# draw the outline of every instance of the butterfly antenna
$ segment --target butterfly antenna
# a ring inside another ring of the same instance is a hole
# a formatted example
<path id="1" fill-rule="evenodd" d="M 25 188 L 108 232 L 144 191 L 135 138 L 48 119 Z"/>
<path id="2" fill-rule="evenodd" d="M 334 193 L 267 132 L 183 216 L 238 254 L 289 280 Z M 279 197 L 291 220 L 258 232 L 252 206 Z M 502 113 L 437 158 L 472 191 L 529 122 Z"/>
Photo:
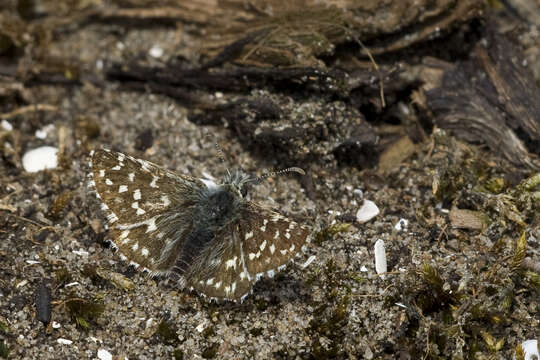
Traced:
<path id="1" fill-rule="evenodd" d="M 278 171 L 274 171 L 267 173 L 262 174 L 262 175 L 251 180 L 255 182 L 259 182 L 264 179 L 278 175 L 291 172 L 295 172 L 302 175 L 305 175 L 305 171 L 302 169 L 298 167 L 292 167 L 284 169 Z"/>
<path id="2" fill-rule="evenodd" d="M 218 153 L 218 157 L 222 163 L 226 166 L 226 163 L 223 150 L 222 149 L 218 143 L 219 142 L 215 142 L 215 147 Z M 230 172 L 227 166 L 226 168 L 227 172 L 230 177 Z M 207 138 L 209 136 L 213 136 L 210 134 L 206 134 Z"/>

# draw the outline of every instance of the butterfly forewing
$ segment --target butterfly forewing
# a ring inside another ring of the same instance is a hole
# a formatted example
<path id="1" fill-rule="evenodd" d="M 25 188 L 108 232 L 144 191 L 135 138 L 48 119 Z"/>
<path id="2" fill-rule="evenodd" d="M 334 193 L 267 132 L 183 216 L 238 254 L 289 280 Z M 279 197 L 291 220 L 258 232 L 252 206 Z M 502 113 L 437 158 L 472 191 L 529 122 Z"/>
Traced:
<path id="1" fill-rule="evenodd" d="M 276 212 L 261 207 L 253 203 L 249 203 L 241 217 L 239 224 L 244 241 L 243 247 L 246 266 L 249 274 L 257 279 L 261 276 L 265 275 L 271 277 L 300 252 L 305 249 L 304 246 L 309 240 L 308 236 L 309 232 L 305 227 L 300 225 Z"/>
<path id="2" fill-rule="evenodd" d="M 170 265 L 174 260 L 167 257 L 168 253 L 164 255 L 164 250 L 177 246 L 181 238 L 182 228 L 171 230 L 170 224 L 181 224 L 188 232 L 191 218 L 189 211 L 174 212 L 174 219 L 171 219 L 171 213 L 175 208 L 188 209 L 193 198 L 194 189 L 201 189 L 205 186 L 199 180 L 186 176 L 178 175 L 152 163 L 109 150 L 96 150 L 91 157 L 92 176 L 97 195 L 103 201 L 102 208 L 107 214 L 110 225 L 110 234 L 122 254 L 135 263 L 155 272 L 167 272 Z"/>

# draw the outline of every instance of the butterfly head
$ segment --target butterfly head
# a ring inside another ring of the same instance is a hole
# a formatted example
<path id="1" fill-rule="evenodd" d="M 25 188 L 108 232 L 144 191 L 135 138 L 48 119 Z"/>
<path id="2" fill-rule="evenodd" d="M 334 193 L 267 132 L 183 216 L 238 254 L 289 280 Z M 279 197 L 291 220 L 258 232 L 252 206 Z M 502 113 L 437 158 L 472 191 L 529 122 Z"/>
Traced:
<path id="1" fill-rule="evenodd" d="M 235 192 L 239 197 L 244 198 L 247 194 L 247 183 L 248 183 L 254 180 L 250 176 L 240 171 L 234 171 L 230 173 L 228 172 L 225 176 L 223 180 L 223 185 L 230 186 L 231 191 Z"/>

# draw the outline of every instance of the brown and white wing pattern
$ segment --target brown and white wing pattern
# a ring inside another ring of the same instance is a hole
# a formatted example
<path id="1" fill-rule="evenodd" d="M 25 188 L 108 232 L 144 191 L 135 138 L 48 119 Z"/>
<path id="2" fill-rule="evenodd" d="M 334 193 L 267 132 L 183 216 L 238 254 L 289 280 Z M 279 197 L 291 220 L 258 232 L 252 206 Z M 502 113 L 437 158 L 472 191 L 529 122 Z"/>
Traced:
<path id="1" fill-rule="evenodd" d="M 90 184 L 94 188 L 109 222 L 109 232 L 115 245 L 127 260 L 155 274 L 164 274 L 176 277 L 181 288 L 187 286 L 212 299 L 242 301 L 262 275 L 271 277 L 302 251 L 309 241 L 309 230 L 276 212 L 266 209 L 244 199 L 240 190 L 247 177 L 239 173 L 229 177 L 219 184 L 173 173 L 155 164 L 120 153 L 107 150 L 97 150 L 91 154 L 91 176 Z"/>
<path id="2" fill-rule="evenodd" d="M 188 284 L 198 292 L 212 299 L 225 300 L 242 301 L 249 293 L 255 281 L 255 277 L 249 277 L 246 271 L 246 266 L 243 248 L 243 243 L 240 238 L 240 234 L 238 224 L 231 223 L 218 233 L 212 245 L 205 254 L 202 254 L 200 259 L 195 263 L 202 264 L 205 268 L 194 269 L 187 279 Z"/>
<path id="3" fill-rule="evenodd" d="M 181 242 L 191 230 L 192 218 L 191 209 L 195 202 L 197 193 L 206 187 L 202 182 L 194 178 L 176 174 L 150 162 L 109 150 L 100 149 L 93 152 L 90 159 L 91 175 L 90 185 L 94 187 L 98 198 L 102 201 L 101 206 L 109 222 L 109 233 L 115 245 L 126 258 L 136 265 L 140 265 L 155 274 L 168 273 L 175 259 L 174 249 L 182 246 Z"/>
<path id="4" fill-rule="evenodd" d="M 262 276 L 273 277 L 276 272 L 282 270 L 289 261 L 300 255 L 300 252 L 306 250 L 306 246 L 310 241 L 310 232 L 306 226 L 297 223 L 276 212 L 264 208 L 253 203 L 248 203 L 243 212 L 238 223 L 239 231 L 242 238 L 244 255 L 247 274 L 257 280 Z"/>

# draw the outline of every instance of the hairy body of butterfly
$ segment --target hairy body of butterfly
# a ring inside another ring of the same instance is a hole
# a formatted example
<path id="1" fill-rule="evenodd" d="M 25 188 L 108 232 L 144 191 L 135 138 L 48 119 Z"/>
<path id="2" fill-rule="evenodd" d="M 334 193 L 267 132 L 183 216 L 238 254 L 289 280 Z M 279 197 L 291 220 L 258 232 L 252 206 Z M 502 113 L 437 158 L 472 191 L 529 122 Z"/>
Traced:
<path id="1" fill-rule="evenodd" d="M 91 184 L 95 189 L 110 224 L 110 234 L 116 246 L 126 259 L 156 275 L 168 275 L 178 279 L 179 284 L 214 299 L 243 300 L 257 280 L 263 276 L 271 277 L 302 250 L 309 241 L 309 232 L 307 228 L 292 221 L 277 213 L 245 199 L 245 184 L 251 179 L 240 171 L 227 175 L 219 185 L 211 181 L 177 174 L 152 163 L 108 150 L 97 150 L 91 154 Z"/>

